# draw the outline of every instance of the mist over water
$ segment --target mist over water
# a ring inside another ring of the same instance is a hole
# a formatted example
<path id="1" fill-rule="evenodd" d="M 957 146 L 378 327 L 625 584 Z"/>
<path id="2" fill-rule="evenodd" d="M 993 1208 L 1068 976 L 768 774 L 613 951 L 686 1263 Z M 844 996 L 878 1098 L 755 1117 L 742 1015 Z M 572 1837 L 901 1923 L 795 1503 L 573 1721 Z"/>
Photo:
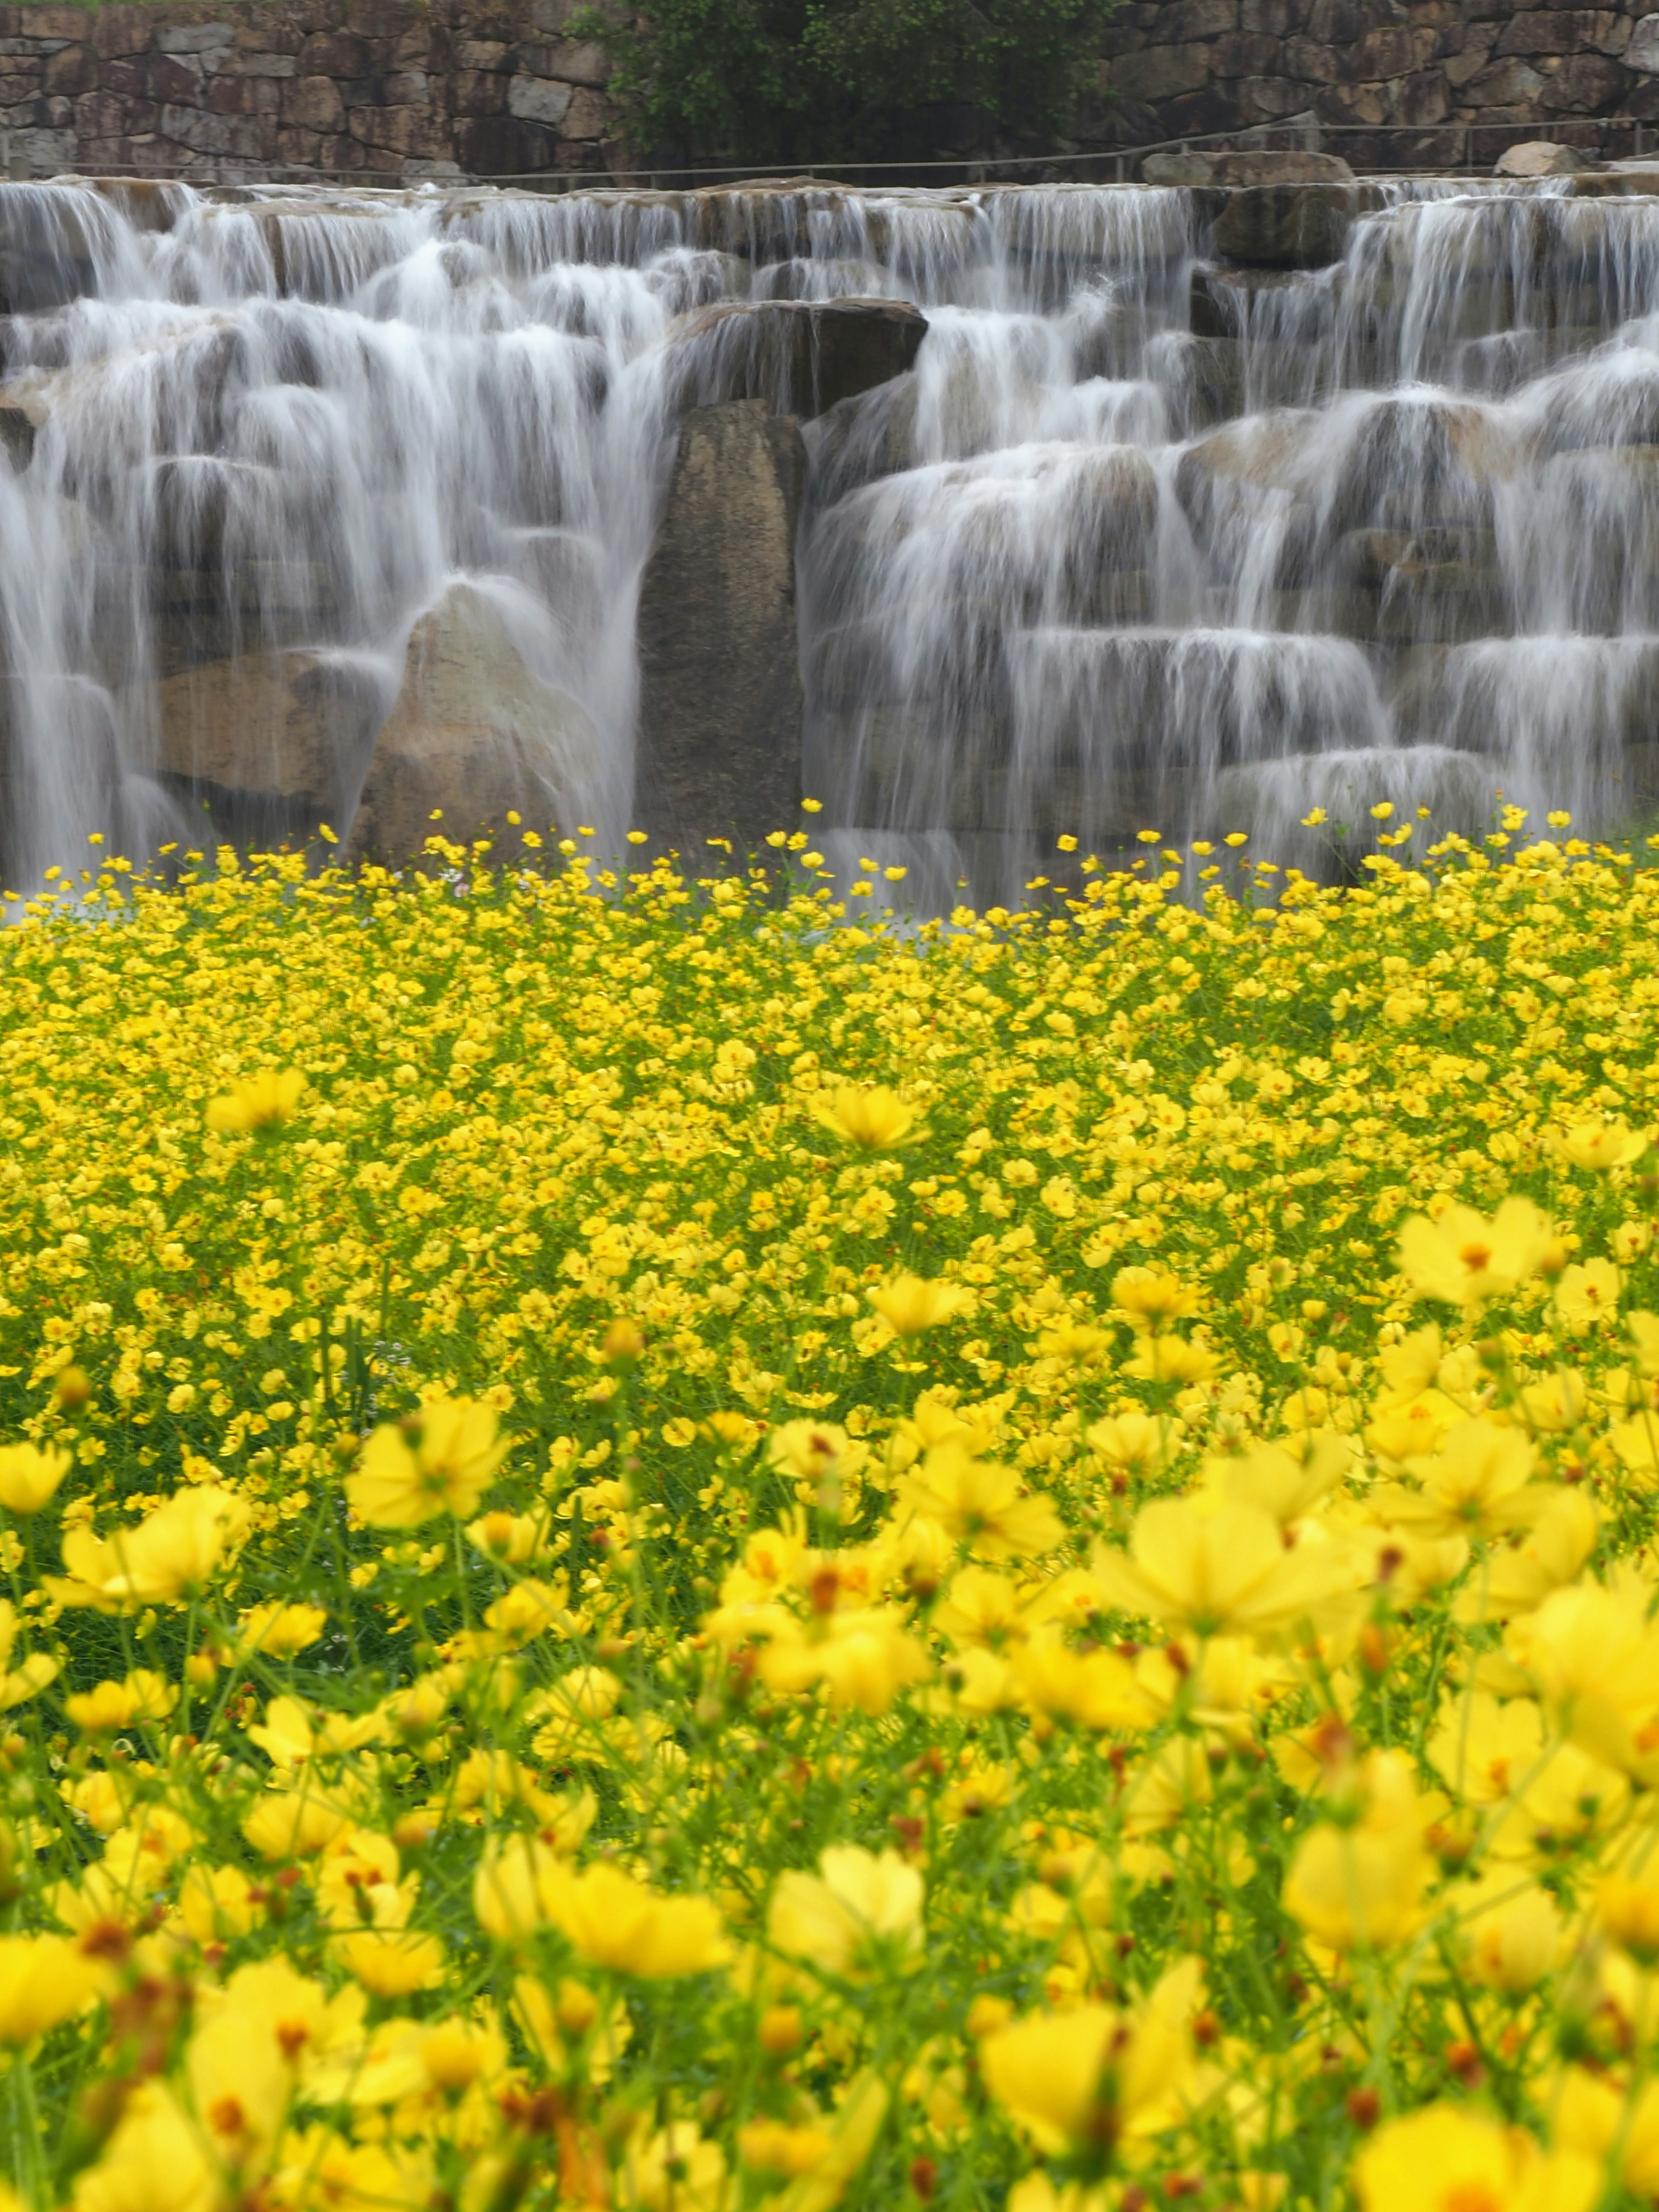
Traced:
<path id="1" fill-rule="evenodd" d="M 1091 841 L 1243 829 L 1294 858 L 1310 807 L 1358 823 L 1384 796 L 1474 828 L 1505 797 L 1606 824 L 1635 811 L 1659 755 L 1659 200 L 1446 184 L 1389 188 L 1332 268 L 1285 274 L 1212 266 L 1200 195 L 1130 186 L 853 195 L 828 188 L 556 198 L 430 188 L 394 193 L 78 185 L 0 185 L 3 392 L 37 425 L 32 459 L 0 474 L 0 647 L 11 881 L 76 855 L 93 828 L 131 854 L 204 837 L 203 796 L 257 787 L 288 726 L 270 656 L 301 656 L 370 702 L 315 782 L 337 829 L 348 823 L 416 621 L 459 577 L 477 582 L 529 672 L 574 704 L 586 733 L 561 767 L 560 816 L 619 837 L 632 805 L 637 593 L 672 468 L 678 410 L 726 390 L 744 353 L 779 411 L 811 408 L 760 317 L 707 315 L 723 302 L 902 298 L 929 317 L 915 369 L 807 422 L 810 477 L 798 554 L 805 779 L 848 855 L 908 859 L 921 898 L 1009 895 L 1062 830 Z"/>

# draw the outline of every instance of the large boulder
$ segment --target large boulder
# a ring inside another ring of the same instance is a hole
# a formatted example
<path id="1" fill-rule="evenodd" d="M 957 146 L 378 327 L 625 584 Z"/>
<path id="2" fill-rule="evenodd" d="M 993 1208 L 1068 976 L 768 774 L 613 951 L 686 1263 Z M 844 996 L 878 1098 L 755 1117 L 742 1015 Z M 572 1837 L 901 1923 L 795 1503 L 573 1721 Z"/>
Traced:
<path id="1" fill-rule="evenodd" d="M 1213 226 L 1212 240 L 1216 253 L 1228 259 L 1263 266 L 1299 268 L 1327 265 L 1343 258 L 1357 198 L 1352 187 L 1338 184 L 1245 185 L 1231 192 Z"/>
<path id="2" fill-rule="evenodd" d="M 665 515 L 642 582 L 638 626 L 641 690 L 634 817 L 636 826 L 684 841 L 719 834 L 750 840 L 795 823 L 799 805 L 802 698 L 798 653 L 794 554 L 805 471 L 805 447 L 795 421 L 769 413 L 759 399 L 695 410 L 684 421 Z"/>
<path id="3" fill-rule="evenodd" d="M 416 622 L 410 638 L 398 698 L 376 740 L 348 839 L 346 858 L 401 860 L 418 856 L 434 833 L 461 843 L 502 826 L 509 811 L 519 811 L 534 828 L 573 827 L 604 778 L 599 739 L 585 711 L 575 701 L 542 681 L 525 663 L 510 634 L 500 601 L 476 586 L 459 582 Z"/>
<path id="4" fill-rule="evenodd" d="M 1571 147 L 1536 140 L 1521 143 L 1506 149 L 1494 165 L 1493 175 L 1504 178 L 1528 179 L 1576 174 L 1589 166 L 1585 156 Z"/>
<path id="5" fill-rule="evenodd" d="M 154 753 L 147 764 L 176 795 L 206 806 L 219 831 L 230 836 L 313 835 L 322 823 L 340 823 L 357 788 L 386 701 L 383 680 L 371 664 L 349 655 L 260 650 L 163 677 L 152 696 L 130 696 L 126 704 L 129 724 L 150 734 Z"/>
<path id="6" fill-rule="evenodd" d="M 1354 172 L 1341 156 L 1312 150 L 1242 150 L 1210 152 L 1191 149 L 1152 155 L 1142 163 L 1141 178 L 1148 185 L 1235 187 L 1314 184 L 1351 185 L 1355 182 Z"/>
<path id="7" fill-rule="evenodd" d="M 926 318 L 910 303 L 878 298 L 820 301 L 725 302 L 688 317 L 671 336 L 672 375 L 678 404 L 690 407 L 713 406 L 739 400 L 763 399 L 775 414 L 810 418 L 908 372 L 913 365 L 927 327 Z"/>

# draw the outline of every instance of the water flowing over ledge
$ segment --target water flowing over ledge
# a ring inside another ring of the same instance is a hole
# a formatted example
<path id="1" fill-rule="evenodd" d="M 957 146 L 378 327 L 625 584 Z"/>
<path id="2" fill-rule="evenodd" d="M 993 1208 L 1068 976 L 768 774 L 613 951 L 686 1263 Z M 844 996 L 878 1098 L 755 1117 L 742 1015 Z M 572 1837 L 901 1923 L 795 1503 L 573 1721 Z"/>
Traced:
<path id="1" fill-rule="evenodd" d="M 406 845 L 447 792 L 615 838 L 635 815 L 636 612 L 690 410 L 742 406 L 804 422 L 805 471 L 786 596 L 799 628 L 799 693 L 761 735 L 855 848 L 915 861 L 916 890 L 1006 891 L 1063 830 L 1108 842 L 1150 822 L 1172 836 L 1243 827 L 1291 850 L 1312 805 L 1354 822 L 1385 794 L 1471 827 L 1505 797 L 1607 823 L 1636 812 L 1659 783 L 1659 208 L 1638 177 L 1618 192 L 1436 183 L 1349 188 L 1322 266 L 1243 240 L 1235 202 L 1218 257 L 1218 193 L 1126 186 L 857 195 L 823 186 L 541 199 L 476 190 L 313 192 L 111 184 L 0 186 L 0 633 L 4 868 L 14 888 L 100 830 L 131 853 L 213 834 L 305 836 L 324 819 L 365 850 Z M 927 326 L 874 325 L 894 357 L 845 367 L 878 301 L 915 303 Z"/>

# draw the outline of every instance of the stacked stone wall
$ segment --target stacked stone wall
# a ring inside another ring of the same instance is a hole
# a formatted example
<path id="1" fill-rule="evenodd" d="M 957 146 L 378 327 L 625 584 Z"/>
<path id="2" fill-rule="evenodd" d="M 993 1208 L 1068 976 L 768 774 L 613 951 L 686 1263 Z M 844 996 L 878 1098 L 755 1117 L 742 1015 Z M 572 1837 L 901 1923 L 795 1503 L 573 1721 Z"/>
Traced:
<path id="1" fill-rule="evenodd" d="M 1489 166 L 1504 143 L 1547 125 L 1557 137 L 1597 150 L 1629 152 L 1635 125 L 1659 118 L 1659 16 L 1646 0 L 1596 9 L 1549 5 L 1517 9 L 1502 0 L 1130 0 L 1107 30 L 1102 83 L 1111 94 L 1096 124 L 1103 137 L 1124 143 L 1276 125 L 1296 118 L 1336 133 L 1324 141 L 1358 166 L 1450 165 L 1472 148 L 1479 166 Z"/>
<path id="2" fill-rule="evenodd" d="M 148 0 L 148 4 L 0 6 L 0 161 L 14 177 L 101 170 L 235 180 L 316 169 L 386 179 L 622 170 L 641 155 L 622 143 L 600 48 L 562 35 L 572 0 Z M 1641 125 L 1659 123 L 1659 16 L 1641 0 L 1597 9 L 1550 5 L 1517 10 L 1498 0 L 1130 0 L 1111 23 L 1079 147 L 1097 148 L 1288 124 L 1320 132 L 1358 167 L 1487 165 L 1505 142 L 1545 127 L 1595 152 L 1628 153 Z M 941 145 L 926 150 L 944 157 L 985 149 Z"/>
<path id="3" fill-rule="evenodd" d="M 0 126 L 7 168 L 15 178 L 78 169 L 252 179 L 301 168 L 337 171 L 372 179 L 599 169 L 618 158 L 605 56 L 598 46 L 562 36 L 571 0 L 519 0 L 493 9 L 485 0 L 254 0 L 254 5 L 155 4 L 0 7 Z"/>

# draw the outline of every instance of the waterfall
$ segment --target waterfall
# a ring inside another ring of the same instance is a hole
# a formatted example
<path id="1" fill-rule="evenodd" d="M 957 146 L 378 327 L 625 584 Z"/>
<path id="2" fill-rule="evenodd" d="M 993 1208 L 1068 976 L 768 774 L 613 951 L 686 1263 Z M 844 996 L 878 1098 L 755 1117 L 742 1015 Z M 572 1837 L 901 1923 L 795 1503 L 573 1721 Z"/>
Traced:
<path id="1" fill-rule="evenodd" d="M 633 804 L 636 607 L 685 409 L 742 388 L 810 418 L 798 572 L 805 777 L 842 852 L 912 859 L 919 883 L 1006 895 L 1066 830 L 1105 846 L 1148 824 L 1172 837 L 1242 828 L 1296 854 L 1312 806 L 1354 824 L 1383 796 L 1474 829 L 1505 798 L 1607 825 L 1639 812 L 1659 766 L 1659 199 L 1546 185 L 1365 187 L 1340 260 L 1307 270 L 1227 265 L 1212 252 L 1213 195 L 1130 185 L 856 193 L 826 185 L 558 197 L 433 186 L 390 191 L 64 181 L 0 188 L 0 852 L 11 890 L 76 857 L 94 829 L 132 854 L 222 834 L 345 830 L 417 648 L 465 715 L 470 653 L 512 657 L 515 699 L 554 732 L 535 755 L 550 818 L 618 840 Z M 847 300 L 914 301 L 928 320 L 914 368 L 817 411 L 787 315 Z"/>

